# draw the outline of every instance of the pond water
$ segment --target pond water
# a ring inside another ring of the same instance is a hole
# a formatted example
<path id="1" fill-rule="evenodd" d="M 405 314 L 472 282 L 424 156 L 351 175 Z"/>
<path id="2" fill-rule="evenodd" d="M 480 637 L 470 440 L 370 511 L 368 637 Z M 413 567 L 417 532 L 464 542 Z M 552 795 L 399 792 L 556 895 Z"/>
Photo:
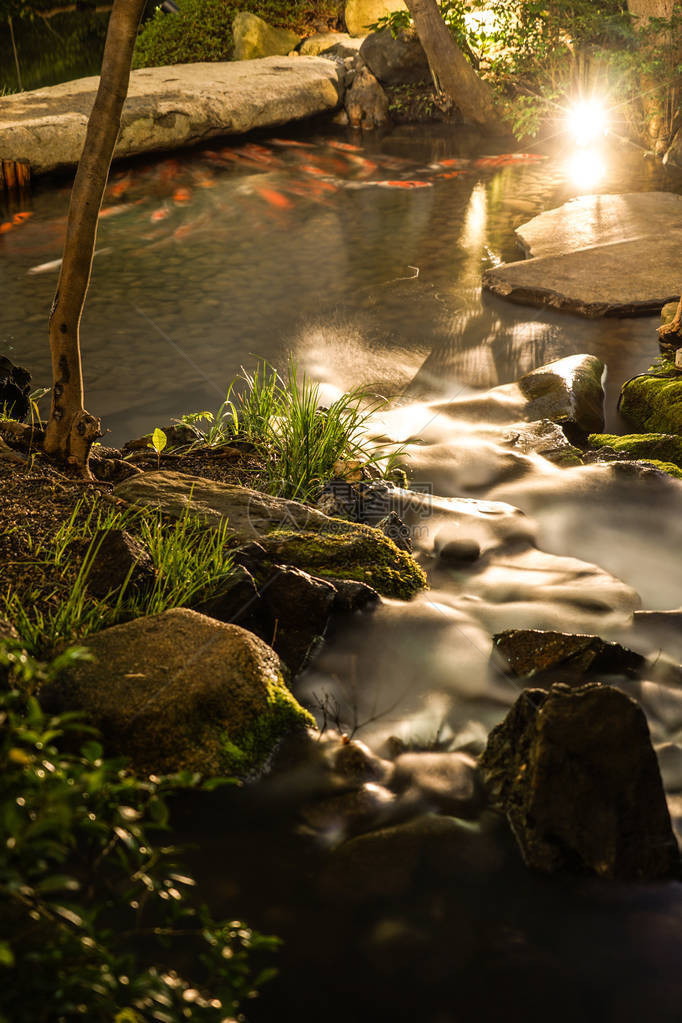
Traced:
<path id="1" fill-rule="evenodd" d="M 332 393 L 358 385 L 401 399 L 376 425 L 377 433 L 408 443 L 413 478 L 430 497 L 426 514 L 412 516 L 417 553 L 430 575 L 431 590 L 408 605 L 388 600 L 374 613 L 338 623 L 297 687 L 301 698 L 330 692 L 344 717 L 368 722 L 358 736 L 380 751 L 389 736 L 476 752 L 519 693 L 507 676 L 490 665 L 493 633 L 514 626 L 600 633 L 660 657 L 660 667 L 631 689 L 647 711 L 653 740 L 677 766 L 682 762 L 682 692 L 669 682 L 669 663 L 680 659 L 682 484 L 654 473 L 645 478 L 602 464 L 562 470 L 535 455 L 510 452 L 503 439 L 504 415 L 470 418 L 460 400 L 563 356 L 591 352 L 607 363 L 607 425 L 619 428 L 616 399 L 623 380 L 647 367 L 656 353 L 656 318 L 593 320 L 514 305 L 481 293 L 481 269 L 518 256 L 513 227 L 583 191 L 568 168 L 571 153 L 547 150 L 543 159 L 493 160 L 494 148 L 458 129 L 420 126 L 361 141 L 315 125 L 280 137 L 236 140 L 115 169 L 107 193 L 82 333 L 88 408 L 102 417 L 116 443 L 191 410 L 217 407 L 232 376 L 261 357 L 284 370 L 290 355 Z M 187 809 L 187 835 L 200 844 L 196 862 L 227 909 L 285 938 L 282 979 L 265 996 L 253 1018 L 457 1020 L 474 1012 L 486 1019 L 679 1020 L 682 889 L 678 884 L 625 886 L 534 877 L 522 868 L 508 836 L 481 820 L 483 857 L 467 856 L 442 878 L 423 876 L 405 903 L 347 911 L 343 898 L 320 903 L 310 879 L 321 864 L 286 814 L 297 793 L 264 786 L 225 807 L 198 800 Z M 36 383 L 48 383 L 47 317 L 55 286 L 68 202 L 68 183 L 40 183 L 33 196 L 29 218 L 0 234 L 0 352 L 31 369 Z M 600 191 L 682 190 L 682 179 L 626 147 L 609 147 Z M 484 552 L 477 564 L 446 568 L 433 557 L 434 540 L 451 537 L 475 538 Z M 681 816 L 682 771 L 666 773 L 672 816 Z M 465 496 L 503 503 L 464 510 L 449 499 Z"/>
<path id="2" fill-rule="evenodd" d="M 427 394 L 435 380 L 443 392 L 507 382 L 538 365 L 577 351 L 597 353 L 609 367 L 609 417 L 612 421 L 619 382 L 649 364 L 655 319 L 589 321 L 548 311 L 514 306 L 480 292 L 481 269 L 518 255 L 512 227 L 578 193 L 566 154 L 501 166 L 475 162 L 489 151 L 475 136 L 439 127 L 401 130 L 357 144 L 326 132 L 221 145 L 115 169 L 105 199 L 91 286 L 81 328 L 88 407 L 102 417 L 114 444 L 196 408 L 215 408 L 238 369 L 263 357 L 282 369 L 290 352 L 308 372 L 339 389 L 361 384 L 394 396 L 417 375 Z M 68 205 L 69 182 L 37 184 L 25 223 L 0 234 L 0 352 L 31 368 L 36 384 L 48 383 L 47 319 L 56 283 Z M 681 178 L 627 149 L 613 150 L 602 190 L 682 189 Z M 397 187 L 412 179 L 426 188 Z"/>

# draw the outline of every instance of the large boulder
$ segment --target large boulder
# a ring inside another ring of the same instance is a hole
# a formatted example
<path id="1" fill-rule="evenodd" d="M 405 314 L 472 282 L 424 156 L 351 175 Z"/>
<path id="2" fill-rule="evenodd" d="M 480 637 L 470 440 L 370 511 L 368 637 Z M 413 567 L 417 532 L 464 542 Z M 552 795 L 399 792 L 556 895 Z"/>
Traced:
<path id="1" fill-rule="evenodd" d="M 100 727 L 109 747 L 129 757 L 137 771 L 160 773 L 189 770 L 211 775 L 226 773 L 246 774 L 258 768 L 271 754 L 279 740 L 291 730 L 314 724 L 310 715 L 303 710 L 286 687 L 279 658 L 262 640 L 236 625 L 224 624 L 182 607 L 109 628 L 86 640 L 93 661 L 81 661 L 40 695 L 46 706 L 68 710 L 84 710 L 90 721 Z"/>
<path id="2" fill-rule="evenodd" d="M 217 526 L 227 520 L 234 540 L 243 543 L 256 540 L 262 544 L 256 562 L 265 554 L 277 565 L 292 565 L 315 576 L 361 582 L 386 596 L 408 599 L 427 584 L 425 576 L 413 558 L 377 529 L 332 518 L 304 504 L 275 497 L 245 488 L 170 471 L 156 471 L 132 478 L 119 485 L 113 493 L 132 504 L 156 507 L 166 514 L 178 517 L 187 513 L 209 526 Z"/>
<path id="3" fill-rule="evenodd" d="M 594 683 L 574 688 L 556 683 L 549 692 L 532 688 L 522 693 L 503 722 L 492 731 L 480 762 L 491 802 L 506 814 L 527 866 L 547 873 L 562 870 L 592 872 L 604 878 L 651 879 L 675 876 L 679 873 L 680 858 L 665 799 L 658 764 L 643 711 L 635 701 L 613 687 Z"/>
<path id="4" fill-rule="evenodd" d="M 395 38 L 391 31 L 387 28 L 367 36 L 360 49 L 360 55 L 370 70 L 381 83 L 387 85 L 396 85 L 420 82 L 429 77 L 430 71 L 426 55 L 414 29 L 402 29 Z"/>
<path id="5" fill-rule="evenodd" d="M 234 59 L 238 61 L 262 58 L 287 54 L 299 45 L 301 37 L 287 29 L 275 28 L 256 15 L 247 11 L 242 11 L 235 16 L 233 22 Z"/>
<path id="6" fill-rule="evenodd" d="M 279 125 L 335 109 L 344 90 L 344 68 L 337 61 L 296 55 L 264 58 L 260 60 L 201 63 L 139 69 L 132 72 L 114 158 L 124 158 L 144 152 L 167 150 L 199 143 L 203 145 L 212 137 L 241 134 L 258 128 Z M 99 77 L 88 77 L 41 89 L 3 97 L 0 107 L 0 157 L 29 160 L 33 175 L 76 166 L 82 152 L 88 120 L 99 84 Z"/>
<path id="7" fill-rule="evenodd" d="M 395 11 L 407 11 L 403 0 L 347 0 L 344 15 L 347 29 L 351 36 L 364 36 L 371 30 L 371 26 L 381 18 Z"/>
<path id="8" fill-rule="evenodd" d="M 669 361 L 665 360 L 658 366 L 652 366 L 648 372 L 637 376 L 627 381 L 622 387 L 620 410 L 624 418 L 632 425 L 647 433 L 662 433 L 682 435 L 682 373 Z"/>
<path id="9" fill-rule="evenodd" d="M 363 66 L 356 74 L 350 87 L 347 91 L 344 100 L 345 107 L 351 127 L 366 130 L 373 130 L 387 124 L 390 120 L 388 99 L 383 89 L 373 74 Z"/>

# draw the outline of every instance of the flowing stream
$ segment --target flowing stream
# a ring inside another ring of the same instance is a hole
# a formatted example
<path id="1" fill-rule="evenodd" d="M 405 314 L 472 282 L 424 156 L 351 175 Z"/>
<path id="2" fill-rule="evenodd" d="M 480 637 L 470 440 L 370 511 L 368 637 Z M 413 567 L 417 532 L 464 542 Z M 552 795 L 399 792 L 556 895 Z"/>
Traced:
<path id="1" fill-rule="evenodd" d="M 510 450 L 503 434 L 515 420 L 485 397 L 481 416 L 467 415 L 466 399 L 560 357 L 589 352 L 606 362 L 606 428 L 623 429 L 615 406 L 622 381 L 647 367 L 656 355 L 656 317 L 593 320 L 509 304 L 480 292 L 481 269 L 518 256 L 513 227 L 583 191 L 682 190 L 682 176 L 617 145 L 608 150 L 603 180 L 581 189 L 568 169 L 568 154 L 548 149 L 543 159 L 493 161 L 484 143 L 458 129 L 421 126 L 358 142 L 326 127 L 223 144 L 117 169 L 108 189 L 82 331 L 88 408 L 102 417 L 117 443 L 191 410 L 217 407 L 238 368 L 263 357 L 284 370 L 290 355 L 332 395 L 358 385 L 399 399 L 377 425 L 377 432 L 408 444 L 413 479 L 424 493 L 436 495 L 410 516 L 419 557 L 430 574 L 431 589 L 409 604 L 387 601 L 374 613 L 338 622 L 296 690 L 302 698 L 331 692 L 346 720 L 365 723 L 358 736 L 379 751 L 389 737 L 477 752 L 518 694 L 517 685 L 490 662 L 493 634 L 506 628 L 527 627 L 598 633 L 660 658 L 660 669 L 631 689 L 646 710 L 654 743 L 667 749 L 666 783 L 673 817 L 682 816 L 682 693 L 668 683 L 668 666 L 682 657 L 681 483 L 656 475 L 644 479 L 606 463 L 562 470 L 539 456 Z M 517 871 L 468 888 L 477 868 L 470 863 L 460 869 L 461 914 L 447 932 L 453 944 L 453 1011 L 392 1011 L 392 1018 L 446 1022 L 474 1009 L 490 1019 L 524 1019 L 520 1005 L 551 1018 L 680 1019 L 679 957 L 682 952 L 682 890 L 679 885 L 603 885 L 587 880 L 555 885 Z M 55 285 L 68 201 L 68 184 L 39 184 L 29 209 L 5 211 L 5 224 L 19 211 L 33 214 L 0 234 L 0 352 L 31 369 L 36 383 L 48 382 L 47 317 Z M 384 1018 L 354 1005 L 357 983 L 325 977 L 331 992 L 349 991 L 346 1009 L 326 1005 L 324 993 L 297 994 L 301 1018 Z M 277 822 L 253 824 L 260 843 L 282 851 L 274 903 L 293 876 L 297 852 L 279 835 Z M 209 853 L 237 872 L 248 855 L 265 871 L 244 826 L 226 825 L 229 840 Z M 446 568 L 433 556 L 434 544 L 452 538 L 476 541 L 483 554 L 475 564 Z M 377 965 L 376 997 L 399 1006 L 395 974 Z M 295 955 L 312 955 L 311 945 L 291 943 L 287 976 L 304 983 L 306 971 Z M 464 507 L 449 500 L 463 497 L 491 503 Z M 500 983 L 510 995 L 509 1007 L 490 987 Z M 310 907 L 302 914 L 310 927 L 321 926 Z M 428 979 L 411 961 L 408 975 Z M 263 917 L 276 932 L 278 918 Z"/>

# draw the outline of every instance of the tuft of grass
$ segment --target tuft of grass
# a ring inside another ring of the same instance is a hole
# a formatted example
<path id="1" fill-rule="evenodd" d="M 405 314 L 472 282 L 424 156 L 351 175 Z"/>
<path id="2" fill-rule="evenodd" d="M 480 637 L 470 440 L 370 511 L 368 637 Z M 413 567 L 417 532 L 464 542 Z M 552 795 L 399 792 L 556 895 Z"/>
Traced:
<path id="1" fill-rule="evenodd" d="M 239 440 L 251 443 L 264 467 L 256 483 L 257 488 L 272 494 L 304 501 L 313 499 L 328 480 L 370 468 L 381 477 L 392 472 L 401 453 L 396 447 L 373 442 L 369 436 L 370 421 L 386 404 L 386 399 L 374 397 L 359 389 L 343 394 L 328 406 L 323 405 L 319 384 L 305 375 L 300 375 L 292 361 L 284 379 L 274 368 L 263 362 L 252 374 L 245 370 L 231 383 L 225 400 L 216 413 L 194 413 L 182 418 L 202 433 L 198 443 L 216 447 Z M 203 420 L 209 423 L 204 430 L 199 425 Z"/>
<path id="2" fill-rule="evenodd" d="M 83 517 L 82 500 L 48 543 L 35 549 L 35 559 L 41 561 L 47 581 L 23 597 L 9 590 L 0 594 L 0 614 L 12 622 L 29 650 L 41 656 L 53 654 L 65 645 L 123 621 L 187 605 L 206 587 L 214 588 L 229 577 L 232 570 L 232 557 L 227 547 L 229 532 L 227 522 L 210 529 L 199 524 L 187 514 L 177 520 L 166 522 L 160 513 L 142 509 L 121 510 L 92 505 Z M 147 592 L 139 593 L 130 588 L 131 571 L 121 587 L 98 600 L 88 591 L 88 579 L 97 554 L 108 531 L 125 528 L 135 533 L 148 549 L 155 571 L 154 583 Z M 71 580 L 70 565 L 74 546 L 86 542 L 87 546 L 75 580 Z"/>

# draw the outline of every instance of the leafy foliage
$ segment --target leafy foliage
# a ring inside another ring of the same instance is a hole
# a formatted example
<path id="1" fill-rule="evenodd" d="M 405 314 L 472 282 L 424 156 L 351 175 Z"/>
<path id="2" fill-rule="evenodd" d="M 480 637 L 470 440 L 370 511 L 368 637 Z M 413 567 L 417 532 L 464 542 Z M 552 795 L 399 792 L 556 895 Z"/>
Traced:
<path id="1" fill-rule="evenodd" d="M 303 500 L 313 497 L 326 482 L 348 469 L 358 472 L 370 466 L 380 473 L 391 472 L 399 452 L 385 446 L 373 444 L 368 436 L 369 421 L 385 404 L 384 399 L 372 398 L 359 389 L 341 395 L 327 407 L 323 406 L 319 384 L 304 375 L 300 378 L 292 362 L 286 378 L 282 378 L 273 368 L 265 364 L 258 366 L 253 374 L 244 371 L 230 386 L 225 401 L 215 414 L 193 413 L 184 419 L 196 428 L 210 416 L 209 423 L 202 436 L 202 442 L 214 446 L 228 443 L 237 437 L 253 444 L 264 467 L 256 486 L 273 494 Z"/>
<path id="2" fill-rule="evenodd" d="M 669 136 L 679 120 L 682 42 L 682 12 L 677 4 L 670 21 L 652 18 L 649 22 L 637 24 L 630 16 L 625 0 L 607 0 L 597 5 L 590 0 L 507 0 L 441 0 L 441 12 L 461 49 L 501 96 L 516 135 L 534 136 L 543 124 L 562 116 L 569 100 L 599 89 L 607 99 L 611 96 L 617 117 L 625 120 L 634 133 L 644 137 L 647 122 L 655 115 L 666 122 L 663 133 Z M 390 27 L 393 34 L 412 23 L 407 11 L 399 11 L 379 20 L 377 27 Z"/>
<path id="3" fill-rule="evenodd" d="M 0 969 L 11 970 L 0 986 L 0 1019 L 5 1023 L 22 1019 L 42 1023 L 80 1018 L 97 1023 L 179 1023 L 188 1019 L 210 1023 L 242 1017 L 239 1006 L 274 974 L 269 962 L 278 941 L 257 934 L 239 921 L 217 921 L 193 895 L 194 880 L 178 862 L 178 851 L 167 843 L 169 821 L 166 797 L 172 790 L 200 785 L 198 777 L 187 775 L 142 780 L 129 773 L 121 760 L 106 759 L 96 733 L 73 715 L 47 716 L 34 698 L 11 686 L 48 677 L 61 666 L 38 664 L 18 648 L 5 645 L 0 651 L 0 793 Z"/>
<path id="4" fill-rule="evenodd" d="M 246 8 L 244 4 L 222 0 L 178 0 L 179 15 L 165 15 L 158 7 L 153 16 L 144 26 L 138 38 L 134 59 L 134 67 L 142 67 L 202 61 L 218 61 L 231 59 L 233 49 L 232 22 L 236 13 Z M 315 3 L 310 0 L 251 0 L 247 10 L 265 19 L 272 26 L 289 28 L 302 34 L 311 20 L 336 19 L 343 5 L 336 0 L 325 0 Z"/>

